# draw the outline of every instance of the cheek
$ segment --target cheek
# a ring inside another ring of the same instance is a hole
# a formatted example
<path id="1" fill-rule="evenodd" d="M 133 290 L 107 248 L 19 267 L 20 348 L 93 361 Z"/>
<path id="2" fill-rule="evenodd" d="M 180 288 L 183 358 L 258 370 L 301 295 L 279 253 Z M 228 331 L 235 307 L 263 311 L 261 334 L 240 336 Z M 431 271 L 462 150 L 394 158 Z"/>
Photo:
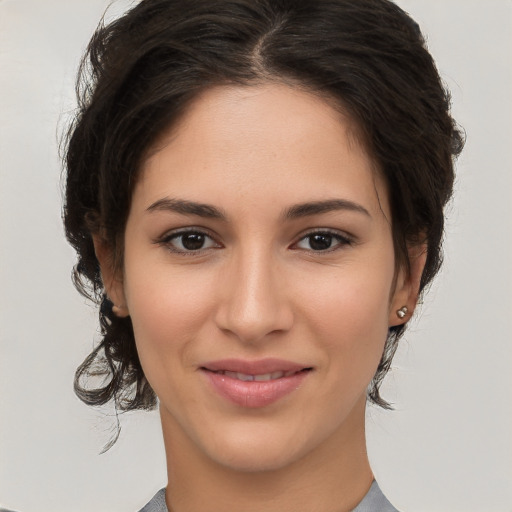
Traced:
<path id="1" fill-rule="evenodd" d="M 359 262 L 338 269 L 330 275 L 326 275 L 324 279 L 304 280 L 305 283 L 315 282 L 315 286 L 305 284 L 300 292 L 302 308 L 301 316 L 307 320 L 310 334 L 326 351 L 330 356 L 329 365 L 343 366 L 344 375 L 366 374 L 370 380 L 380 360 L 388 332 L 389 296 L 393 278 L 394 261 L 390 258 L 370 265 Z"/>
<path id="2" fill-rule="evenodd" d="M 126 296 L 133 326 L 137 349 L 146 375 L 150 376 L 164 374 L 169 366 L 176 366 L 180 363 L 186 363 L 190 340 L 197 338 L 198 333 L 207 320 L 215 295 L 208 282 L 200 272 L 185 273 L 171 272 L 169 267 L 157 265 L 152 269 L 148 268 L 140 269 L 135 265 L 130 266 L 126 261 L 126 273 L 129 277 L 125 283 Z"/>
<path id="3" fill-rule="evenodd" d="M 382 270 L 383 265 L 366 266 L 362 265 L 348 265 L 331 274 L 327 274 L 322 278 L 303 280 L 304 284 L 301 295 L 308 296 L 309 300 L 302 301 L 320 321 L 318 327 L 339 323 L 363 336 L 378 324 L 387 324 L 389 308 L 389 299 L 393 276 L 392 266 L 388 264 L 386 272 Z"/>

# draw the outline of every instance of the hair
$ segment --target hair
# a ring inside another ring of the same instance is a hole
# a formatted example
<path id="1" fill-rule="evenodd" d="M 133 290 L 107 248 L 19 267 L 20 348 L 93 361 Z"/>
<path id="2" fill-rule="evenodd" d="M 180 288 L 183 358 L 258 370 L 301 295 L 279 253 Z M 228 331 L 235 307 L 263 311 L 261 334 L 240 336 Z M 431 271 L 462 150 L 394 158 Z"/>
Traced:
<path id="1" fill-rule="evenodd" d="M 156 397 L 143 372 L 135 346 L 134 334 L 130 318 L 117 318 L 105 293 L 92 236 L 98 236 L 113 250 L 115 267 L 122 268 L 124 231 L 133 190 L 141 165 L 158 136 L 180 118 L 191 102 L 205 89 L 224 84 L 245 86 L 272 81 L 300 87 L 335 103 L 356 125 L 356 133 L 387 183 L 392 215 L 392 233 L 397 263 L 408 268 L 408 246 L 423 243 L 428 247 L 426 263 L 421 279 L 420 294 L 440 269 L 445 206 L 451 197 L 454 179 L 453 161 L 463 147 L 463 138 L 450 114 L 450 100 L 417 23 L 389 0 L 143 0 L 121 17 L 106 26 L 102 21 L 93 36 L 81 63 L 77 85 L 78 108 L 66 140 L 65 164 L 67 169 L 66 192 L 63 216 L 67 238 L 79 256 L 73 274 L 76 289 L 99 304 L 101 341 L 75 372 L 75 393 L 88 405 L 101 405 L 113 399 L 117 410 L 150 409 L 156 405 Z M 388 370 L 405 326 L 391 326 L 379 366 L 368 388 L 368 400 L 384 407 L 390 407 L 378 390 Z M 100 385 L 91 387 L 91 378 L 101 377 Z"/>

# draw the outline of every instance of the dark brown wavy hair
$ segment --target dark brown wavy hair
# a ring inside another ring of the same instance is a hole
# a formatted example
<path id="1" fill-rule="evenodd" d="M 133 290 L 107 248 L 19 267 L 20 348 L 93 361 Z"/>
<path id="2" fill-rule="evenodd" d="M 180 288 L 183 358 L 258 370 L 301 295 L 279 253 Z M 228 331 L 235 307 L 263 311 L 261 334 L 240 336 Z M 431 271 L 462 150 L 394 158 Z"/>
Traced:
<path id="1" fill-rule="evenodd" d="M 86 404 L 99 405 L 114 400 L 117 410 L 148 409 L 156 405 L 156 397 L 144 375 L 135 346 L 130 318 L 117 318 L 105 293 L 91 235 L 100 235 L 115 253 L 115 266 L 122 268 L 124 231 L 133 190 L 143 159 L 159 135 L 176 121 L 195 97 L 207 88 L 223 84 L 249 85 L 270 81 L 286 83 L 322 96 L 350 117 L 357 128 L 356 132 L 388 184 L 392 214 L 392 231 L 397 263 L 408 266 L 407 246 L 425 241 L 429 250 L 421 282 L 420 292 L 430 283 L 440 267 L 445 205 L 451 196 L 454 178 L 453 161 L 462 148 L 463 138 L 450 114 L 450 100 L 417 24 L 390 0 L 143 0 L 110 25 L 99 24 L 82 61 L 77 84 L 78 108 L 66 140 L 65 161 L 67 172 L 64 220 L 67 238 L 79 255 L 73 278 L 78 291 L 98 302 L 102 340 L 76 371 L 75 392 Z M 405 326 L 391 327 L 380 363 L 368 390 L 369 400 L 384 407 L 390 406 L 379 394 L 379 385 L 387 372 Z"/>

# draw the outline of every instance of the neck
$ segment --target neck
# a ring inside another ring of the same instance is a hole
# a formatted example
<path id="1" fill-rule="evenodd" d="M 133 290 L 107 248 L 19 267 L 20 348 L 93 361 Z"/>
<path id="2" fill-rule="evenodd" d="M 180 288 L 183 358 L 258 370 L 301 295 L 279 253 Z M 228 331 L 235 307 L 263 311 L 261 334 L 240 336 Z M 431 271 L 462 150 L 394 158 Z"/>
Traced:
<path id="1" fill-rule="evenodd" d="M 168 481 L 166 500 L 170 512 L 215 512 L 227 510 L 243 510 L 247 512 L 282 512 L 286 511 L 301 512 L 320 510 L 327 512 L 342 512 L 352 510 L 363 498 L 371 485 L 373 478 L 367 455 L 364 428 L 365 400 L 361 400 L 354 409 L 345 427 L 305 456 L 281 468 L 268 471 L 237 471 L 217 463 L 200 451 L 180 428 L 174 420 L 163 412 L 161 413 L 167 459 Z"/>

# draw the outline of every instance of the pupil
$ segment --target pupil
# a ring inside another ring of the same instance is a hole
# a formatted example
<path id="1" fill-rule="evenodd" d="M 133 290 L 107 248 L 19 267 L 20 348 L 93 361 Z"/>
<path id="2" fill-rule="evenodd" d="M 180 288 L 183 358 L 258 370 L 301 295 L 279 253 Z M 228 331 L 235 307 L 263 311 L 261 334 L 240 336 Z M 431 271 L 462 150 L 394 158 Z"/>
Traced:
<path id="1" fill-rule="evenodd" d="M 310 245 L 313 250 L 325 250 L 331 248 L 332 239 L 332 235 L 320 234 L 315 234 L 310 237 Z"/>
<path id="2" fill-rule="evenodd" d="M 204 244 L 204 235 L 197 233 L 191 233 L 193 234 L 182 235 L 182 243 L 184 247 L 188 250 L 197 250 L 202 248 Z"/>

